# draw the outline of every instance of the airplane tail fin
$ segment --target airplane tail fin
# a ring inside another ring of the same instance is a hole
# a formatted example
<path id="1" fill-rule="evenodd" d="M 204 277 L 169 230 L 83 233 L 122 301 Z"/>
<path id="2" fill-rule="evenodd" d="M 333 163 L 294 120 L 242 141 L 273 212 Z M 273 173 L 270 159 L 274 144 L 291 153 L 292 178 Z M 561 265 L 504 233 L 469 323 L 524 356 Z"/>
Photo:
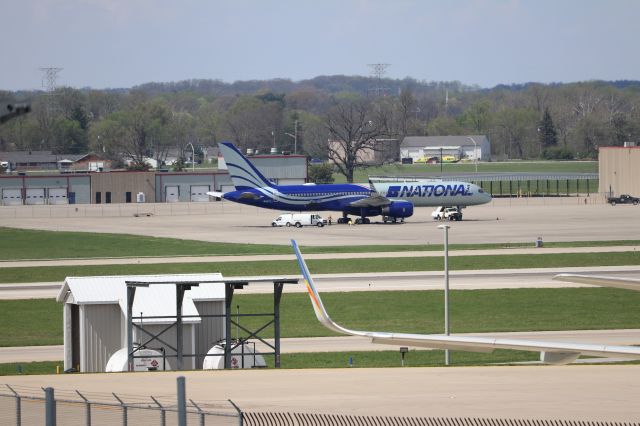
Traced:
<path id="1" fill-rule="evenodd" d="M 334 322 L 329 316 L 325 309 L 319 294 L 316 288 L 310 273 L 295 240 L 291 240 L 292 245 L 295 252 L 300 269 L 304 279 L 304 284 L 306 287 L 316 316 L 320 323 L 330 330 L 343 334 L 359 335 L 362 333 L 355 331 L 346 329 Z"/>
<path id="2" fill-rule="evenodd" d="M 231 178 L 236 190 L 243 190 L 255 188 L 270 187 L 276 186 L 268 180 L 231 142 L 222 142 L 218 145 L 223 156 Z"/>

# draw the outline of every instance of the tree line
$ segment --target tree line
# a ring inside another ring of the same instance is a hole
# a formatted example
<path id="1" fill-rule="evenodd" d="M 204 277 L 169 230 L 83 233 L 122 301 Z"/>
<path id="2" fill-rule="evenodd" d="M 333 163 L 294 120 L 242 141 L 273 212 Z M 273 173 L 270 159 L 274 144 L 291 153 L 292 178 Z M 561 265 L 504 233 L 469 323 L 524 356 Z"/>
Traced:
<path id="1" fill-rule="evenodd" d="M 84 153 L 92 151 L 112 159 L 117 165 L 128 159 L 134 168 L 145 168 L 145 158 L 155 158 L 161 165 L 171 148 L 191 153 L 190 143 L 198 152 L 223 140 L 231 140 L 243 151 L 250 148 L 264 153 L 274 146 L 280 151 L 298 152 L 316 158 L 333 160 L 336 168 L 350 180 L 361 161 L 360 151 L 372 147 L 371 141 L 377 139 L 401 139 L 405 136 L 426 136 L 484 134 L 490 138 L 493 160 L 596 158 L 598 146 L 621 146 L 625 141 L 638 142 L 640 138 L 640 81 L 607 82 L 599 81 L 562 84 L 501 85 L 488 90 L 456 82 L 425 82 L 412 79 L 378 79 L 354 76 L 323 76 L 298 82 L 283 79 L 226 83 L 215 80 L 193 80 L 171 83 L 150 83 L 129 89 L 107 90 L 78 89 L 63 87 L 51 92 L 0 92 L 0 104 L 29 102 L 32 113 L 14 119 L 0 127 L 0 151 L 33 151 L 50 150 L 56 153 Z M 340 145 L 329 145 L 328 140 L 339 141 Z"/>

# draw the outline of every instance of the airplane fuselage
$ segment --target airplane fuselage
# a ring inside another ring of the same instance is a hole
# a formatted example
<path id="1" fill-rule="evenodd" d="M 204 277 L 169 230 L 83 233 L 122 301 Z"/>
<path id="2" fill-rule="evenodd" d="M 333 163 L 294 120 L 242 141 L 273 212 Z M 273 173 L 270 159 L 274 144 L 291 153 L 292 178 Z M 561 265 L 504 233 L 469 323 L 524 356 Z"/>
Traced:
<path id="1" fill-rule="evenodd" d="M 372 182 L 373 188 L 381 195 L 393 200 L 403 200 L 411 202 L 415 206 L 430 206 L 434 207 L 441 206 L 468 206 L 484 204 L 490 202 L 492 197 L 477 185 L 466 182 L 434 180 L 417 180 L 398 182 Z"/>
<path id="2" fill-rule="evenodd" d="M 224 193 L 223 199 L 253 206 L 277 210 L 306 211 L 347 211 L 358 216 L 362 213 L 361 209 L 350 207 L 351 203 L 367 198 L 372 195 L 372 190 L 365 186 L 354 184 L 314 184 L 310 185 L 288 185 L 273 187 L 250 188 Z M 372 211 L 365 216 L 378 214 Z"/>

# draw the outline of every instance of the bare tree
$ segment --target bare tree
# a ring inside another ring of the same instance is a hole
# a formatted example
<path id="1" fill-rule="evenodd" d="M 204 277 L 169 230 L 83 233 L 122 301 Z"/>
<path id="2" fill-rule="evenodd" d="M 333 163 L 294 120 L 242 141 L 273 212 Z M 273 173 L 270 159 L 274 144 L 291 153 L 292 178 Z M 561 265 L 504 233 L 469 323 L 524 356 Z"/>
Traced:
<path id="1" fill-rule="evenodd" d="M 339 172 L 345 176 L 348 182 L 353 182 L 354 171 L 357 167 L 365 165 L 365 160 L 368 153 L 378 150 L 376 139 L 388 136 L 388 119 L 382 109 L 375 110 L 375 105 L 368 101 L 360 99 L 336 102 L 327 115 L 326 124 L 330 138 L 328 150 L 329 158 L 333 161 Z"/>

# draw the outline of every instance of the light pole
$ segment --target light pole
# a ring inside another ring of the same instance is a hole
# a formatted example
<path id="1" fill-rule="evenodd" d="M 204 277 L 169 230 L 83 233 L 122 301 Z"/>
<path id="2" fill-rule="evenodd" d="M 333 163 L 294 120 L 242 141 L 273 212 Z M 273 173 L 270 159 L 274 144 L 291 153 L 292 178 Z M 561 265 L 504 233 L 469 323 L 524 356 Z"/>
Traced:
<path id="1" fill-rule="evenodd" d="M 451 227 L 448 225 L 440 225 L 437 227 L 444 230 L 444 297 L 445 329 L 445 335 L 450 336 L 449 313 L 449 279 L 448 256 L 448 229 Z M 449 350 L 445 348 L 445 365 L 449 366 L 450 362 L 450 357 Z"/>
<path id="2" fill-rule="evenodd" d="M 294 134 L 292 134 L 285 132 L 285 135 L 289 136 L 293 138 L 294 138 L 294 154 L 297 154 L 297 128 L 298 122 L 296 119 L 294 122 Z"/>
<path id="3" fill-rule="evenodd" d="M 190 145 L 192 150 L 192 172 L 196 171 L 195 170 L 195 150 L 193 144 L 190 142 L 186 144 L 188 145 L 186 146 Z"/>
<path id="4" fill-rule="evenodd" d="M 474 146 L 474 152 L 475 170 L 476 175 L 478 171 L 477 168 L 477 164 L 478 160 L 477 155 L 477 144 L 475 140 L 471 137 L 468 136 L 467 138 L 471 140 L 473 142 Z"/>

